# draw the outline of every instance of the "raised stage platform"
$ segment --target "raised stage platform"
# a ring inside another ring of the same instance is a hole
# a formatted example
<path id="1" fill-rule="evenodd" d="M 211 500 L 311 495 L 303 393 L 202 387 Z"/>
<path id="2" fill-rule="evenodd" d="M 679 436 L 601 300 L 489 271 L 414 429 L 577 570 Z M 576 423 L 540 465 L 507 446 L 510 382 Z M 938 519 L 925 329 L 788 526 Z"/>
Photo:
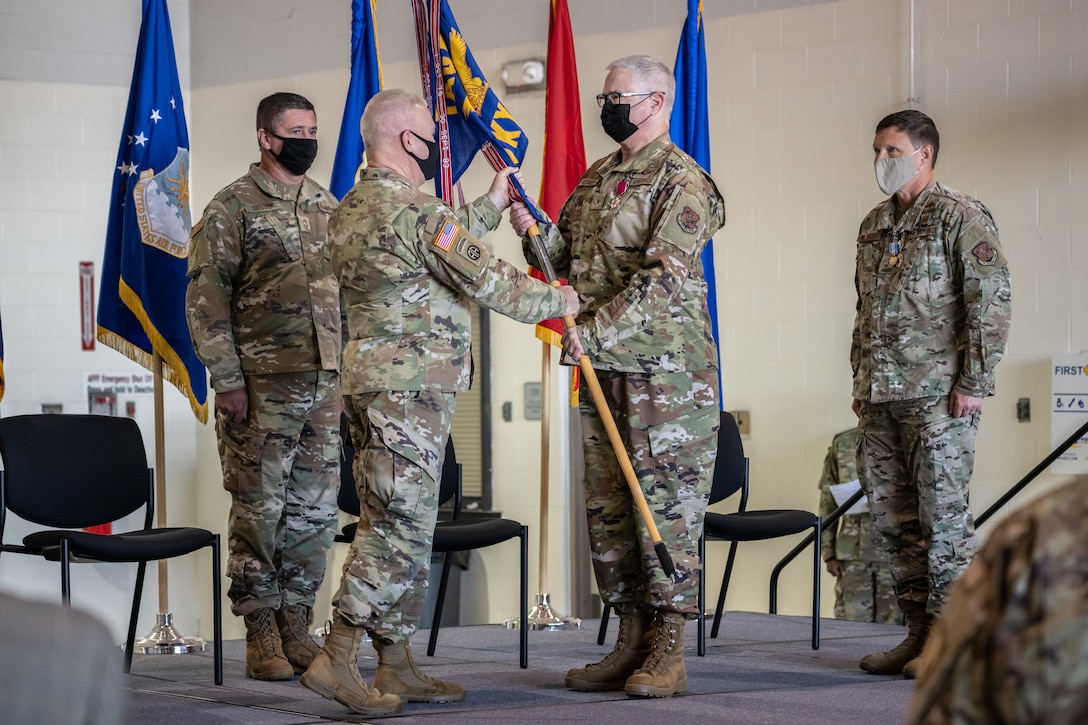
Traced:
<path id="1" fill-rule="evenodd" d="M 868 675 L 857 667 L 863 655 L 895 646 L 905 634 L 904 627 L 822 620 L 820 650 L 810 649 L 810 618 L 729 611 L 717 639 L 708 639 L 706 657 L 695 656 L 695 623 L 686 628 L 689 692 L 666 699 L 629 698 L 621 693 L 584 693 L 565 690 L 562 680 L 567 669 L 599 660 L 611 648 L 617 620 L 604 647 L 596 644 L 598 621 L 586 621 L 581 629 L 529 632 L 528 670 L 518 667 L 518 632 L 496 625 L 442 628 L 435 657 L 426 657 L 427 630 L 413 636 L 413 654 L 426 674 L 463 683 L 468 693 L 465 702 L 450 704 L 408 704 L 399 715 L 385 720 L 406 723 L 558 723 L 694 725 L 698 723 L 871 725 L 902 722 L 914 683 L 900 678 Z M 214 686 L 211 653 L 183 655 L 136 655 L 128 680 L 130 719 L 133 724 L 169 722 L 173 725 L 306 725 L 331 722 L 370 722 L 292 682 L 260 682 L 245 678 L 244 641 L 225 641 L 224 686 Z M 373 649 L 364 641 L 359 662 L 364 677 L 371 681 L 376 663 Z"/>

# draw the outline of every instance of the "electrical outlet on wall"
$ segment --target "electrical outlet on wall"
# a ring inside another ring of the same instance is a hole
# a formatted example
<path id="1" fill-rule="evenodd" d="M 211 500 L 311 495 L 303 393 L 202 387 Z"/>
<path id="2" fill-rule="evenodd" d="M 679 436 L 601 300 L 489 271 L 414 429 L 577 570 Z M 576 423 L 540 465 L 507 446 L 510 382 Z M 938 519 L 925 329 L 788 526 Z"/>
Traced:
<path id="1" fill-rule="evenodd" d="M 730 411 L 737 423 L 739 433 L 742 435 L 750 435 L 750 413 L 746 410 L 733 410 L 735 411 Z"/>

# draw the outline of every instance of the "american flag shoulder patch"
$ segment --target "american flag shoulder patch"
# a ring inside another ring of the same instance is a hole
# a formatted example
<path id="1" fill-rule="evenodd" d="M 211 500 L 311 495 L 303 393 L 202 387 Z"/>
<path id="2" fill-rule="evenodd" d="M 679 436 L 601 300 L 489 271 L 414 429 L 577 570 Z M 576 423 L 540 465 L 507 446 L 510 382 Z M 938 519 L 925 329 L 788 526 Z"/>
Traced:
<path id="1" fill-rule="evenodd" d="M 455 223 L 448 220 L 444 222 L 442 227 L 434 241 L 434 245 L 447 252 L 450 250 L 461 228 Z"/>

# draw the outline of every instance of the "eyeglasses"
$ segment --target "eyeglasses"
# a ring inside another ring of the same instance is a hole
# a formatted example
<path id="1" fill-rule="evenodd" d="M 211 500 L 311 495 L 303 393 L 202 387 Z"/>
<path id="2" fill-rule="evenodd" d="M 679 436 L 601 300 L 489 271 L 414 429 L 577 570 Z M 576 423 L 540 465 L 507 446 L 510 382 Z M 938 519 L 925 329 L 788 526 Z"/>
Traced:
<path id="1" fill-rule="evenodd" d="M 620 99 L 628 97 L 647 96 L 653 95 L 656 91 L 650 92 L 613 92 L 605 94 L 598 94 L 596 97 L 599 107 L 603 108 L 606 101 L 610 104 L 615 105 L 619 103 Z"/>

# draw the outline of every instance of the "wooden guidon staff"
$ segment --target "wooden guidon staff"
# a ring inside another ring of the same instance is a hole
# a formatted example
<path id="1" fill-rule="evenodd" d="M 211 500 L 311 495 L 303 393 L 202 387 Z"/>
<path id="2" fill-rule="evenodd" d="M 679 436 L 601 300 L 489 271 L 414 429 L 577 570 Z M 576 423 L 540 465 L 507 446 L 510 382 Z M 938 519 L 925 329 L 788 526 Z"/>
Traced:
<path id="1" fill-rule="evenodd" d="M 672 578 L 675 571 L 674 565 L 658 530 L 612 415 L 589 357 L 583 353 L 578 361 L 583 377 L 589 386 L 595 404 L 606 429 L 607 433 L 636 505 L 654 544 L 654 549 L 666 575 Z M 551 264 L 537 226 L 534 222 L 527 230 L 530 242 L 549 284 L 558 284 L 556 274 Z M 567 315 L 562 317 L 565 329 L 575 327 L 574 316 Z"/>

